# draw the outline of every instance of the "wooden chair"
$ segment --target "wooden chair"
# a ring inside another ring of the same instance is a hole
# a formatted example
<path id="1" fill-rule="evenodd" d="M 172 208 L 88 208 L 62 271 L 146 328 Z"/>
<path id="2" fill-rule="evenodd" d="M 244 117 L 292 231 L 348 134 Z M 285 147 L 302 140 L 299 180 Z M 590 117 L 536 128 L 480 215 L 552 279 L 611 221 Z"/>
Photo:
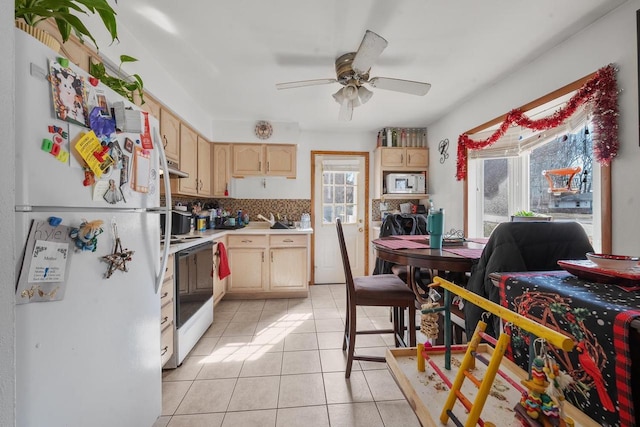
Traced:
<path id="1" fill-rule="evenodd" d="M 415 319 L 416 311 L 414 294 L 403 281 L 393 274 L 385 274 L 370 276 L 353 277 L 351 270 L 342 228 L 341 221 L 337 218 L 336 226 L 343 264 L 347 291 L 345 330 L 343 344 L 343 351 L 348 350 L 348 356 L 345 377 L 349 378 L 354 360 L 385 362 L 385 357 L 376 356 L 356 355 L 355 350 L 356 334 L 385 334 L 390 333 L 394 334 L 396 346 L 405 345 L 404 332 L 407 331 L 410 346 L 416 346 L 416 334 Z M 357 306 L 377 306 L 393 308 L 393 329 L 371 330 L 356 330 L 356 310 Z M 404 310 L 408 308 L 409 325 L 404 328 Z"/>

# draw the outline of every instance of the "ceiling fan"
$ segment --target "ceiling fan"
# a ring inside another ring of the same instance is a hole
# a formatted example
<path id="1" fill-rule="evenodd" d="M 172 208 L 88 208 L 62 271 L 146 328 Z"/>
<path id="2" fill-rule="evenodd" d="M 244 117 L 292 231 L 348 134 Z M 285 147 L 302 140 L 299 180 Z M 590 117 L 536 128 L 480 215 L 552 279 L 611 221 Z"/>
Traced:
<path id="1" fill-rule="evenodd" d="M 332 96 L 341 106 L 338 119 L 347 121 L 351 120 L 354 108 L 367 102 L 374 94 L 362 85 L 368 83 L 371 87 L 422 96 L 428 92 L 431 86 L 429 83 L 383 77 L 369 77 L 370 68 L 389 43 L 382 37 L 372 31 L 367 30 L 357 51 L 344 54 L 335 60 L 336 78 L 320 79 L 280 83 L 276 84 L 276 89 L 288 89 L 309 86 L 328 84 L 337 82 L 344 86 Z"/>

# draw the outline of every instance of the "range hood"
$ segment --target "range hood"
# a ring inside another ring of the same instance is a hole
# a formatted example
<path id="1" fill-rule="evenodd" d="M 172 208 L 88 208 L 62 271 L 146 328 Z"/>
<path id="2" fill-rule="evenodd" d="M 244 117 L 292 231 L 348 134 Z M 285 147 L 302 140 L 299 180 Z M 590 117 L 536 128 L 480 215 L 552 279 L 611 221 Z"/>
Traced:
<path id="1" fill-rule="evenodd" d="M 171 177 L 184 178 L 188 178 L 189 174 L 180 170 L 179 167 L 178 163 L 170 160 L 167 160 L 168 170 L 168 172 Z M 159 171 L 162 173 L 162 169 Z"/>

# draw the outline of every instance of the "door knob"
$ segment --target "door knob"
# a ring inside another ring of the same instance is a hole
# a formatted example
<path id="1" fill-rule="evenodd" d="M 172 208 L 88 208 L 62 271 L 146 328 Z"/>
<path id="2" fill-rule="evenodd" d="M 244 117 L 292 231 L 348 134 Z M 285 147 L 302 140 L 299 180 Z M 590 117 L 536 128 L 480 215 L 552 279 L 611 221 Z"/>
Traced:
<path id="1" fill-rule="evenodd" d="M 363 232 L 363 228 L 361 226 L 358 230 L 359 232 Z"/>

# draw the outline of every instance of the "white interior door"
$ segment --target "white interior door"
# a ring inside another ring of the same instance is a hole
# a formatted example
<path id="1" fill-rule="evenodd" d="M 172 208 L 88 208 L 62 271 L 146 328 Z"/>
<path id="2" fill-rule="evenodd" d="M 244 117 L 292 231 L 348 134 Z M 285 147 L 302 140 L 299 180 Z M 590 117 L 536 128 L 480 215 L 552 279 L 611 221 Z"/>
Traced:
<path id="1" fill-rule="evenodd" d="M 364 234 L 366 165 L 365 157 L 361 155 L 332 155 L 324 154 L 315 156 L 315 170 L 314 209 L 315 213 L 314 224 L 314 269 L 314 284 L 344 283 L 344 272 L 336 233 L 335 218 L 341 218 L 353 276 L 365 275 L 365 232 Z"/>

